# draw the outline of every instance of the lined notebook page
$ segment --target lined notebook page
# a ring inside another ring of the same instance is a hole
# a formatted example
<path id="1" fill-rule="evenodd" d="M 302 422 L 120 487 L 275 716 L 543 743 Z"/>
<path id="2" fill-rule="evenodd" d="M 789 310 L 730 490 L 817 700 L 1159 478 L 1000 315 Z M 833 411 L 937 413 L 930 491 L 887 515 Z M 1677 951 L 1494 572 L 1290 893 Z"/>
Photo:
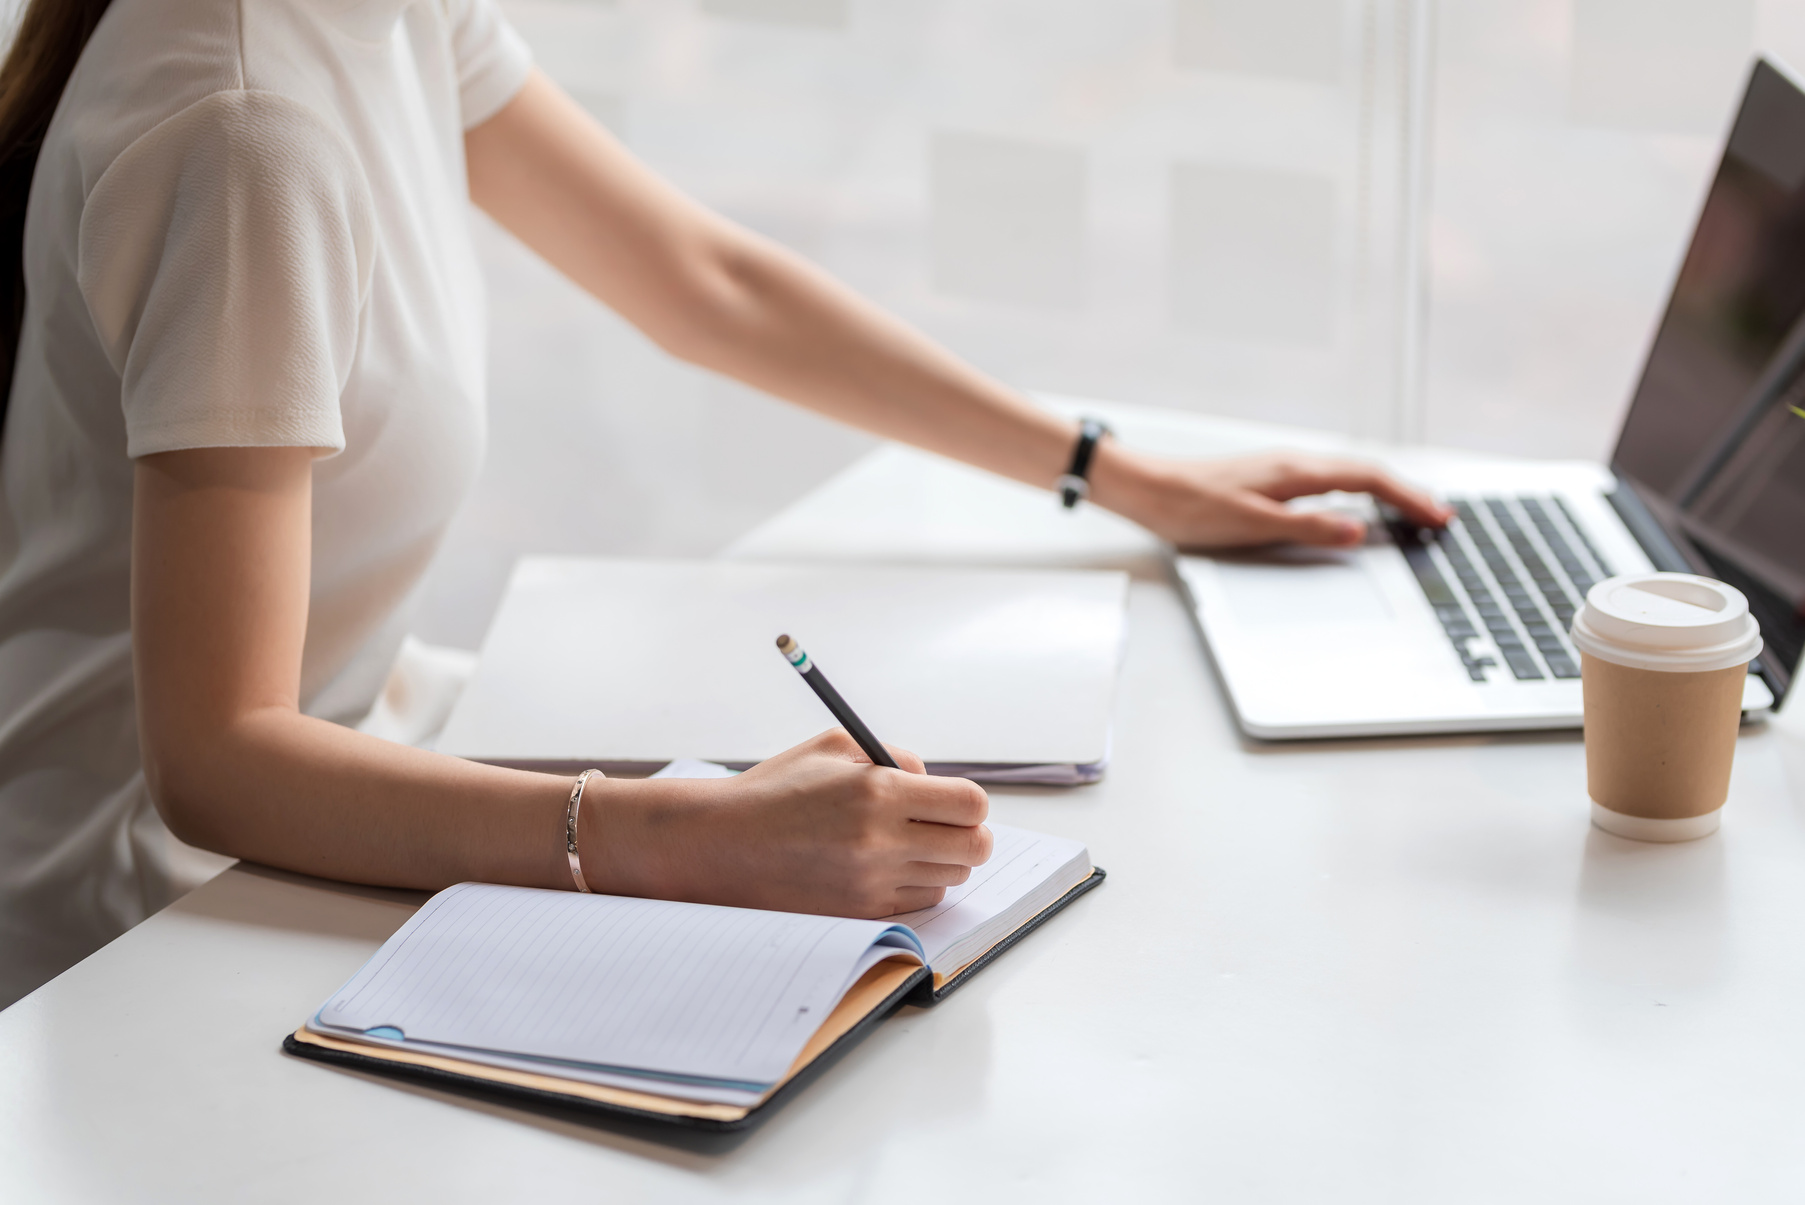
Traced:
<path id="1" fill-rule="evenodd" d="M 481 884 L 462 884 L 437 894 L 317 1013 L 312 1029 L 363 1036 L 372 1029 L 399 1029 L 401 1042 L 484 1051 L 759 1090 L 780 1078 L 862 968 L 871 965 L 873 945 L 918 951 L 913 937 L 890 921 L 865 921 Z"/>
<path id="2" fill-rule="evenodd" d="M 1091 871 L 1088 852 L 1081 842 L 992 823 L 993 855 L 984 866 L 976 868 L 966 883 L 950 889 L 939 905 L 890 918 L 891 922 L 907 925 L 920 939 L 928 962 L 938 975 L 951 974 L 1056 900 Z"/>

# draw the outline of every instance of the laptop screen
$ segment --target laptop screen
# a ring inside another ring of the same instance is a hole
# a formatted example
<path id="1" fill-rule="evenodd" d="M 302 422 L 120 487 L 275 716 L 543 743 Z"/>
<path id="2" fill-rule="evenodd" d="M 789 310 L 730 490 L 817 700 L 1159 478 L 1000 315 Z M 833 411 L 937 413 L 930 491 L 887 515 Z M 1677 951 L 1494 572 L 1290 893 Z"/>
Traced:
<path id="1" fill-rule="evenodd" d="M 1805 642 L 1805 129 L 1805 93 L 1764 60 L 1756 65 L 1625 422 L 1610 467 L 1629 484 L 1697 568 L 1743 588 L 1768 640 L 1768 661 L 1788 679 Z"/>

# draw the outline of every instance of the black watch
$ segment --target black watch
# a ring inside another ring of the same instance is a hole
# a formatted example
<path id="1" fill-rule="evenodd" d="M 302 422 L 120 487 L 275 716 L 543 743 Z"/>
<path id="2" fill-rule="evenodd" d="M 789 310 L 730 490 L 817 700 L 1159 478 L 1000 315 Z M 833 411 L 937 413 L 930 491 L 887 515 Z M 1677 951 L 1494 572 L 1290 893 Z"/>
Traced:
<path id="1" fill-rule="evenodd" d="M 1073 509 L 1081 499 L 1087 498 L 1090 490 L 1088 474 L 1098 442 L 1104 436 L 1110 434 L 1109 428 L 1097 419 L 1081 419 L 1079 436 L 1067 471 L 1058 479 L 1057 486 L 1065 509 Z"/>

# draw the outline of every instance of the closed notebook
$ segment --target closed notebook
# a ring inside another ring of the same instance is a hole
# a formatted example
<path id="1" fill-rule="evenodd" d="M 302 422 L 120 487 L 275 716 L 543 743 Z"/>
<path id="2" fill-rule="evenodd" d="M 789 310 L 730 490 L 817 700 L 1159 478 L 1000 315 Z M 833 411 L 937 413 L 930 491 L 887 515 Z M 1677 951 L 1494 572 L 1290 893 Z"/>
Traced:
<path id="1" fill-rule="evenodd" d="M 1078 842 L 996 825 L 993 858 L 933 908 L 875 921 L 469 883 L 437 893 L 283 1045 L 291 1054 L 488 1094 L 720 1130 L 742 1127 L 904 1002 L 934 1003 L 1103 877 Z"/>
<path id="2" fill-rule="evenodd" d="M 436 744 L 439 751 L 492 763 L 557 770 L 649 768 L 683 756 L 743 767 L 761 761 L 833 725 L 830 716 L 772 645 L 779 633 L 792 633 L 876 734 L 923 757 L 932 772 L 961 774 L 987 781 L 1084 782 L 1099 777 L 1107 761 L 1113 700 L 1125 629 L 1127 578 L 1120 572 L 808 566 L 533 557 L 519 561 L 482 648 L 478 666 Z"/>

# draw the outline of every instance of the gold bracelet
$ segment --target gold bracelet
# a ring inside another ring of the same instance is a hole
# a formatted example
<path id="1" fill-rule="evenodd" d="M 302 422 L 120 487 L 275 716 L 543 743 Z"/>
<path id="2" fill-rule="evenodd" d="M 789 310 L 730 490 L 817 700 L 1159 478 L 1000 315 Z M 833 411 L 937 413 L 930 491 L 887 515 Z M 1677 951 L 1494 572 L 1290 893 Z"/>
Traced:
<path id="1" fill-rule="evenodd" d="M 586 893 L 591 892 L 582 870 L 577 842 L 578 820 L 583 793 L 587 782 L 592 776 L 605 777 L 599 769 L 587 769 L 578 776 L 571 790 L 567 806 L 565 839 L 568 864 L 577 890 Z"/>

